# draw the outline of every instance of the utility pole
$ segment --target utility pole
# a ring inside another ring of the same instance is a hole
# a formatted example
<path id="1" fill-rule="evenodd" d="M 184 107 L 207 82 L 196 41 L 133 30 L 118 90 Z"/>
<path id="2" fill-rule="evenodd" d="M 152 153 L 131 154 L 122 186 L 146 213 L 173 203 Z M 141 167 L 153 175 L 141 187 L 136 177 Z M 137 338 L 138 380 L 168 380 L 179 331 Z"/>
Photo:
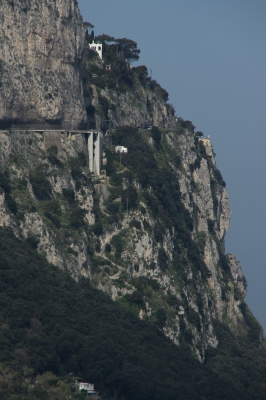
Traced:
<path id="1" fill-rule="evenodd" d="M 151 81 L 152 79 L 152 71 L 154 70 L 150 69 Z"/>

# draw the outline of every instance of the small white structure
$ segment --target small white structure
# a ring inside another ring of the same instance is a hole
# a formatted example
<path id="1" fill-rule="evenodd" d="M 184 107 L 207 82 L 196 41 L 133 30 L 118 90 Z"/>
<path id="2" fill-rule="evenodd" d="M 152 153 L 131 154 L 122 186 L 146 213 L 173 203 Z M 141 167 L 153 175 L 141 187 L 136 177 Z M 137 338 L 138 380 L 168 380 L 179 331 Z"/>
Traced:
<path id="1" fill-rule="evenodd" d="M 96 130 L 94 131 L 90 131 L 88 137 L 88 141 L 89 163 L 89 170 L 97 176 L 100 176 L 101 172 L 102 157 L 103 149 L 103 136 L 102 132 Z"/>
<path id="2" fill-rule="evenodd" d="M 210 147 L 211 145 L 209 136 L 208 138 L 199 138 L 199 141 L 202 142 L 205 147 Z"/>
<path id="3" fill-rule="evenodd" d="M 98 394 L 94 389 L 94 384 L 89 383 L 85 382 L 78 382 L 78 390 L 79 392 L 84 391 L 86 391 L 91 397 L 95 398 L 96 395 L 96 398 Z"/>
<path id="4" fill-rule="evenodd" d="M 116 146 L 115 148 L 115 152 L 118 153 L 128 153 L 128 149 L 126 147 L 122 146 Z"/>
<path id="5" fill-rule="evenodd" d="M 210 136 L 207 137 L 209 138 L 199 138 L 199 140 L 204 146 L 206 150 L 206 154 L 208 155 L 212 155 L 212 148 L 210 138 Z"/>
<path id="6" fill-rule="evenodd" d="M 80 392 L 82 390 L 90 391 L 94 391 L 94 384 L 89 383 L 85 382 L 79 382 L 78 384 Z"/>
<path id="7" fill-rule="evenodd" d="M 98 43 L 95 43 L 93 39 L 93 42 L 90 44 L 89 45 L 90 49 L 96 51 L 98 54 L 101 60 L 102 60 L 102 44 Z"/>
<path id="8" fill-rule="evenodd" d="M 184 315 L 185 314 L 184 307 L 183 306 L 179 306 L 177 311 L 178 315 Z"/>

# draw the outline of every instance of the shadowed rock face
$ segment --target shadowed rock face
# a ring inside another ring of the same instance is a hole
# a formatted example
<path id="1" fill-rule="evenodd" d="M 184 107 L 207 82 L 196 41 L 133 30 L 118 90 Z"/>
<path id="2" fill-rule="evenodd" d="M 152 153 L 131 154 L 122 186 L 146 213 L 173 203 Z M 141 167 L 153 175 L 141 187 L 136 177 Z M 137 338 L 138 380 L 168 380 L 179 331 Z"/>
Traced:
<path id="1" fill-rule="evenodd" d="M 86 124 L 86 115 L 83 98 L 82 75 L 82 60 L 85 47 L 85 35 L 82 18 L 75 0 L 18 0 L 0 0 L 0 91 L 0 128 L 4 129 L 13 128 L 42 128 L 47 127 L 72 129 L 77 128 L 84 128 Z"/>

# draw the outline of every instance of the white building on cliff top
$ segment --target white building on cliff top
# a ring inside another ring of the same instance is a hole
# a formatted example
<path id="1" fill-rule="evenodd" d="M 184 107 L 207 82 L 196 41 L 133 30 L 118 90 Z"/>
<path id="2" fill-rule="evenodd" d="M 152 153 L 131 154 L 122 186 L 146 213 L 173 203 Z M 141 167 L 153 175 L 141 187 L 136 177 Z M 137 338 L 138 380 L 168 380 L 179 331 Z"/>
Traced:
<path id="1" fill-rule="evenodd" d="M 93 42 L 89 44 L 90 49 L 96 51 L 98 54 L 101 60 L 102 60 L 102 44 L 96 43 L 95 43 L 93 39 Z"/>

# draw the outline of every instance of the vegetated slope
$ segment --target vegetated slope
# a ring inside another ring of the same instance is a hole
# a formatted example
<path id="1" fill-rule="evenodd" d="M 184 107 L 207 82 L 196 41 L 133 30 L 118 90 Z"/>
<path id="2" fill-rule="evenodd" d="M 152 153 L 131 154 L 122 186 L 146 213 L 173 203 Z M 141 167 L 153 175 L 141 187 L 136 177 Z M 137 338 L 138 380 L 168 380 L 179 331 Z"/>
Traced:
<path id="1" fill-rule="evenodd" d="M 29 132 L 0 133 L 2 171 L 0 175 L 1 181 L 0 205 L 1 225 L 12 229 L 18 236 L 32 238 L 37 241 L 38 250 L 45 255 L 48 261 L 63 269 L 68 269 L 75 279 L 84 276 L 90 278 L 93 285 L 109 294 L 112 298 L 144 320 L 152 322 L 177 344 L 188 343 L 201 361 L 205 360 L 206 350 L 220 343 L 214 327 L 214 320 L 222 322 L 237 334 L 247 335 L 250 340 L 260 346 L 262 337 L 261 327 L 247 308 L 243 299 L 245 292 L 245 282 L 239 265 L 224 255 L 223 239 L 228 226 L 230 212 L 227 195 L 221 175 L 215 166 L 213 155 L 208 156 L 192 130 L 179 125 L 174 129 L 165 131 L 158 128 L 140 131 L 131 127 L 117 128 L 113 134 L 113 144 L 125 144 L 130 152 L 120 156 L 111 149 L 105 149 L 107 179 L 92 179 L 87 166 L 88 156 L 86 139 L 82 133 L 76 134 L 71 138 L 61 138 L 57 145 L 44 152 L 41 134 Z"/>
<path id="2" fill-rule="evenodd" d="M 88 118 L 88 126 L 91 128 L 100 128 L 104 130 L 125 125 L 138 126 L 144 128 L 150 125 L 157 125 L 163 127 L 173 127 L 175 123 L 175 112 L 173 106 L 168 103 L 169 96 L 167 91 L 155 80 L 150 77 L 146 66 L 133 67 L 129 62 L 136 61 L 139 57 L 139 49 L 137 49 L 137 43 L 129 39 L 116 39 L 107 35 L 100 35 L 94 39 L 103 43 L 103 60 L 100 60 L 96 52 L 89 49 L 89 45 L 92 41 L 94 36 L 86 34 L 86 40 L 87 50 L 85 54 L 85 65 L 84 82 L 86 103 L 86 107 Z"/>
<path id="3" fill-rule="evenodd" d="M 193 358 L 187 346 L 177 347 L 154 326 L 142 321 L 130 312 L 126 311 L 101 292 L 92 288 L 88 280 L 83 278 L 77 283 L 68 274 L 49 264 L 35 249 L 37 243 L 31 240 L 18 240 L 10 230 L 0 228 L 0 305 L 1 313 L 0 342 L 0 356 L 1 366 L 0 393 L 1 399 L 61 399 L 68 398 L 71 384 L 64 383 L 64 377 L 72 372 L 86 380 L 94 382 L 98 391 L 108 398 L 117 394 L 118 398 L 137 399 L 233 399 L 263 399 L 265 369 L 259 362 L 265 355 L 262 349 L 260 355 L 243 339 L 238 342 L 229 332 L 225 333 L 231 348 L 216 350 L 211 355 L 210 365 L 220 373 L 215 372 L 206 365 L 202 365 Z M 40 374 L 37 381 L 31 380 L 36 374 Z M 240 359 L 245 362 L 244 372 Z M 223 369 L 223 364 L 227 364 L 227 371 Z M 220 334 L 224 337 L 223 330 L 219 328 Z M 47 370 L 54 374 L 44 374 Z"/>
<path id="4" fill-rule="evenodd" d="M 192 132 L 181 128 L 164 131 L 154 128 L 150 131 L 141 132 L 134 128 L 123 127 L 117 129 L 113 136 L 113 143 L 128 146 L 128 154 L 123 154 L 120 162 L 120 156 L 107 151 L 107 161 L 106 170 L 110 177 L 109 197 L 104 201 L 101 195 L 99 201 L 102 206 L 98 211 L 96 218 L 102 229 L 96 233 L 100 240 L 99 254 L 108 261 L 109 266 L 92 269 L 93 282 L 142 318 L 155 321 L 173 341 L 179 343 L 185 340 L 192 344 L 199 358 L 204 359 L 204 351 L 208 346 L 217 347 L 218 340 L 213 329 L 213 318 L 223 322 L 238 334 L 248 334 L 251 340 L 261 341 L 261 328 L 249 311 L 244 312 L 245 281 L 239 266 L 235 264 L 224 254 L 223 239 L 228 226 L 230 213 L 227 194 L 220 172 L 215 167 L 213 155 L 208 156 L 204 148 Z"/>

